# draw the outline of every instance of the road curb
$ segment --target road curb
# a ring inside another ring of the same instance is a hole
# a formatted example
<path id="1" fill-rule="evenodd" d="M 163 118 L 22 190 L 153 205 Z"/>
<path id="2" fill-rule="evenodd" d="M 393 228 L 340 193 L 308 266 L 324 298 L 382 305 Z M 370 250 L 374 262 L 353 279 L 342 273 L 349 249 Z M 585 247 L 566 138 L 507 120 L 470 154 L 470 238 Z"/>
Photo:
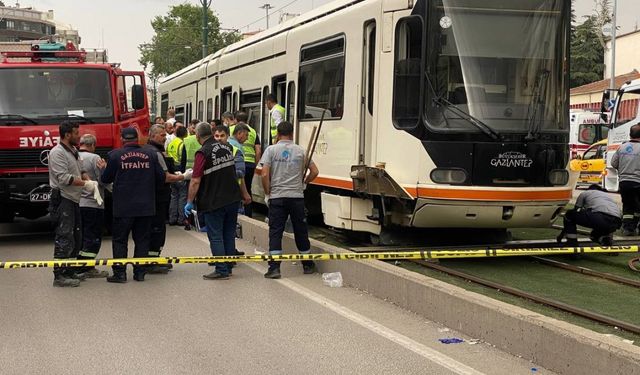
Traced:
<path id="1" fill-rule="evenodd" d="M 320 272 L 341 272 L 345 283 L 349 286 L 364 290 L 379 298 L 387 300 L 403 308 L 445 325 L 472 337 L 483 340 L 508 353 L 528 359 L 543 367 L 561 374 L 640 374 L 640 348 L 575 325 L 561 321 L 466 290 L 380 261 L 354 261 L 346 262 L 328 261 L 317 264 Z M 268 246 L 268 226 L 264 223 L 241 216 L 243 239 L 263 248 Z M 346 250 L 312 239 L 312 252 L 341 253 Z M 286 252 L 296 250 L 292 235 L 284 234 L 283 247 Z"/>

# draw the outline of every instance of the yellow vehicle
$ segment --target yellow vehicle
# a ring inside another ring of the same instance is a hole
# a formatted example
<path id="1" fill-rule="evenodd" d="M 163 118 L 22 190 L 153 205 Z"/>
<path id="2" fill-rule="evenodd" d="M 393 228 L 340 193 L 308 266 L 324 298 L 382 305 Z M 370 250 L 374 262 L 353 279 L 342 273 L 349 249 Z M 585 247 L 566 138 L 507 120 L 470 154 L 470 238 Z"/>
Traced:
<path id="1" fill-rule="evenodd" d="M 591 145 L 581 154 L 580 153 L 576 159 L 571 160 L 570 165 L 571 170 L 580 172 L 578 179 L 577 186 L 587 186 L 593 184 L 602 184 L 603 171 L 605 170 L 605 153 L 607 149 L 607 138 Z"/>

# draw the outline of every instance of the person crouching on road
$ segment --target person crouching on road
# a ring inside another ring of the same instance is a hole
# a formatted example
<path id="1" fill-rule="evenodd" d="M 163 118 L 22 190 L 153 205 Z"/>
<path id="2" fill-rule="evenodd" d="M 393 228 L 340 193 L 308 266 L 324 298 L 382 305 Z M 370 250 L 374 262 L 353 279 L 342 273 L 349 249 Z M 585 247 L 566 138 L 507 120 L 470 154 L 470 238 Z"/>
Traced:
<path id="1" fill-rule="evenodd" d="M 566 212 L 564 219 L 564 229 L 556 240 L 560 243 L 564 235 L 567 238 L 566 245 L 574 247 L 578 246 L 577 237 L 577 225 L 593 228 L 590 236 L 593 241 L 599 243 L 604 246 L 611 246 L 613 242 L 613 238 L 612 233 L 620 227 L 622 223 L 621 218 L 621 210 L 610 194 L 602 190 L 600 186 L 593 184 L 584 192 L 579 195 L 575 204 L 575 208 Z"/>
<path id="2" fill-rule="evenodd" d="M 80 139 L 79 130 L 79 123 L 63 122 L 59 126 L 59 132 L 60 140 L 59 144 L 52 148 L 49 155 L 49 184 L 52 189 L 50 200 L 49 210 L 52 219 L 55 223 L 54 259 L 59 260 L 73 259 L 77 257 L 82 246 L 81 237 L 81 216 L 79 204 L 83 190 L 93 194 L 98 185 L 96 181 L 91 181 L 88 176 L 83 170 L 79 154 L 75 147 Z M 77 287 L 86 276 L 77 269 L 64 267 L 54 267 L 54 277 L 53 286 L 60 287 Z"/>
<path id="3" fill-rule="evenodd" d="M 189 179 L 191 172 L 189 171 L 184 174 L 176 174 L 176 169 L 172 158 L 168 157 L 165 152 L 164 146 L 166 139 L 166 133 L 165 128 L 159 125 L 153 125 L 150 129 L 148 143 L 143 147 L 151 152 L 156 152 L 157 159 L 165 176 L 164 183 L 160 185 L 156 190 L 155 209 L 155 214 L 152 223 L 150 245 L 148 256 L 153 257 L 158 257 L 160 256 L 166 241 L 166 229 L 165 216 L 169 209 L 171 197 L 171 184 L 184 181 Z M 162 265 L 151 266 L 147 268 L 147 273 L 158 274 L 166 274 L 173 266 L 168 264 Z"/>
<path id="4" fill-rule="evenodd" d="M 165 174 L 158 161 L 156 152 L 142 147 L 138 143 L 138 134 L 134 128 L 126 128 L 121 130 L 122 148 L 110 151 L 107 165 L 101 177 L 102 182 L 106 184 L 113 183 L 113 219 L 112 234 L 113 258 L 126 258 L 128 254 L 128 238 L 131 231 L 135 246 L 134 251 L 135 258 L 147 257 L 150 247 L 151 231 L 156 205 L 156 189 L 165 182 Z M 107 278 L 107 282 L 120 283 L 125 283 L 127 279 L 125 265 L 113 265 L 113 275 Z M 145 271 L 145 266 L 134 265 L 134 281 L 144 281 Z"/>
<path id="5" fill-rule="evenodd" d="M 91 180 L 98 182 L 98 187 L 99 199 L 96 199 L 96 194 L 85 190 L 83 190 L 79 203 L 80 207 L 82 226 L 82 248 L 79 253 L 78 259 L 96 259 L 101 247 L 102 239 L 102 233 L 104 225 L 104 192 L 105 186 L 100 180 L 102 172 L 106 165 L 105 160 L 95 153 L 97 140 L 95 136 L 91 134 L 85 134 L 80 139 L 80 144 L 79 153 L 83 169 L 87 174 Z M 94 267 L 85 267 L 84 274 L 89 278 L 101 278 L 109 276 L 107 271 L 100 271 Z"/>
<path id="6" fill-rule="evenodd" d="M 623 236 L 631 236 L 636 235 L 640 218 L 640 124 L 636 124 L 631 127 L 629 132 L 630 140 L 621 144 L 614 154 L 611 161 L 611 165 L 618 170 L 619 188 L 623 206 L 622 233 Z"/>
<path id="7" fill-rule="evenodd" d="M 196 129 L 196 136 L 202 148 L 196 152 L 192 178 L 189 188 L 188 201 L 184 208 L 186 216 L 194 207 L 194 200 L 197 204 L 198 211 L 203 212 L 212 255 L 216 256 L 235 255 L 235 233 L 237 221 L 237 212 L 241 198 L 240 189 L 235 171 L 233 152 L 230 145 L 220 143 L 213 138 L 211 127 L 208 123 L 200 122 Z M 215 271 L 202 276 L 206 279 L 224 280 L 229 278 L 231 271 L 231 265 L 227 262 L 216 263 Z"/>
<path id="8" fill-rule="evenodd" d="M 262 181 L 265 194 L 265 200 L 269 209 L 269 255 L 282 255 L 282 238 L 287 218 L 291 216 L 296 246 L 300 254 L 310 254 L 310 242 L 308 236 L 308 230 L 305 216 L 304 187 L 316 178 L 319 173 L 318 169 L 312 160 L 309 165 L 309 173 L 305 178 L 304 173 L 307 162 L 303 148 L 293 142 L 293 125 L 287 121 L 282 121 L 277 127 L 276 144 L 271 146 L 266 149 L 260 161 Z M 280 268 L 280 262 L 270 260 L 268 272 L 263 276 L 266 278 L 277 279 L 281 277 Z M 302 261 L 304 275 L 315 273 L 315 264 L 312 260 Z"/>

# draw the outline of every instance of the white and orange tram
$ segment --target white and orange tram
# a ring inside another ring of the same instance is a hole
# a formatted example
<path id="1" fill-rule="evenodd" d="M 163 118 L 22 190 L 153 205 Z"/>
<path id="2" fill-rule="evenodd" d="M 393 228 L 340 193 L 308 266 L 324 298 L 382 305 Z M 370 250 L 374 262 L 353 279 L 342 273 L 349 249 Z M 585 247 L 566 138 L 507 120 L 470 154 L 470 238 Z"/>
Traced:
<path id="1" fill-rule="evenodd" d="M 447 228 L 547 227 L 570 199 L 575 181 L 568 174 L 569 109 L 568 58 L 571 2 L 558 0 L 337 0 L 223 49 L 161 80 L 159 109 L 176 108 L 177 118 L 211 121 L 225 111 L 245 110 L 266 148 L 269 141 L 269 117 L 263 100 L 268 93 L 274 93 L 295 128 L 295 141 L 306 147 L 323 114 L 324 118 L 313 157 L 321 174 L 307 192 L 310 213 L 321 213 L 327 226 L 379 234 L 388 227 Z M 260 179 L 254 179 L 254 199 L 261 201 Z"/>

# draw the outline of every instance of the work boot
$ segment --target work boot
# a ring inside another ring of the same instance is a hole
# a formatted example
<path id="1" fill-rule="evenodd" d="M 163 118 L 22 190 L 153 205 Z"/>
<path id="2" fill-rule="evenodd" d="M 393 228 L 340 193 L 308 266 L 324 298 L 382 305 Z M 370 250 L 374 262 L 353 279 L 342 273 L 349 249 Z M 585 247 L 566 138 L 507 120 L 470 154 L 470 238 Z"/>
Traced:
<path id="1" fill-rule="evenodd" d="M 566 243 L 563 245 L 566 247 L 579 247 L 579 244 L 577 239 L 567 239 Z"/>
<path id="2" fill-rule="evenodd" d="M 312 274 L 316 272 L 316 266 L 314 262 L 312 261 L 304 261 L 302 262 L 303 266 L 303 273 L 306 274 Z"/>
<path id="3" fill-rule="evenodd" d="M 264 274 L 264 277 L 270 279 L 279 279 L 281 278 L 280 267 L 278 266 L 269 266 L 268 272 Z"/>
<path id="4" fill-rule="evenodd" d="M 80 280 L 76 279 L 68 278 L 62 276 L 58 276 L 54 278 L 53 285 L 55 287 L 78 287 L 80 284 Z"/>
<path id="5" fill-rule="evenodd" d="M 103 278 L 108 277 L 109 273 L 106 271 L 101 271 L 95 268 L 93 268 L 84 272 L 84 274 L 86 277 L 87 278 Z"/>
<path id="6" fill-rule="evenodd" d="M 69 279 L 75 279 L 81 281 L 83 281 L 87 279 L 87 275 L 85 273 L 81 272 L 78 271 L 80 270 L 72 270 L 70 271 L 65 273 L 65 277 Z"/>
<path id="7" fill-rule="evenodd" d="M 636 231 L 634 230 L 623 228 L 622 231 L 622 236 L 628 237 L 630 236 L 634 236 L 636 235 Z"/>
<path id="8" fill-rule="evenodd" d="M 227 280 L 229 279 L 229 275 L 225 275 L 221 274 L 216 271 L 215 271 L 208 274 L 203 275 L 204 280 L 205 279 L 212 280 Z"/>
<path id="9" fill-rule="evenodd" d="M 126 283 L 127 281 L 127 277 L 125 273 L 114 273 L 113 275 L 106 278 L 107 282 L 114 283 Z"/>
<path id="10" fill-rule="evenodd" d="M 152 265 L 147 269 L 146 273 L 153 274 L 167 274 L 169 273 L 169 269 L 168 268 L 163 266 L 164 265 Z"/>
<path id="11" fill-rule="evenodd" d="M 599 243 L 603 246 L 604 246 L 608 247 L 613 246 L 613 239 L 612 235 L 607 235 L 603 236 L 600 236 L 598 240 Z"/>
<path id="12" fill-rule="evenodd" d="M 145 277 L 145 272 L 134 272 L 133 277 L 134 280 L 137 281 L 141 282 L 144 281 Z"/>

